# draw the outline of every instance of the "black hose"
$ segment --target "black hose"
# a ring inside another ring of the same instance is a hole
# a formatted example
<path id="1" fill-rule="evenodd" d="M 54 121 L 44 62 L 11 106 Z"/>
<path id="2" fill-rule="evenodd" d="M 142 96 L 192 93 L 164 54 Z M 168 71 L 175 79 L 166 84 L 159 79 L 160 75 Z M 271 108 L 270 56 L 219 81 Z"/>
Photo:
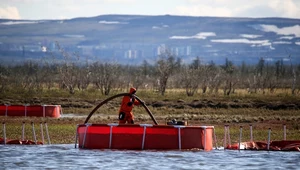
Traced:
<path id="1" fill-rule="evenodd" d="M 134 94 L 126 93 L 120 93 L 122 94 L 118 94 L 110 97 L 106 99 L 97 105 L 91 112 L 86 119 L 84 123 L 87 123 L 91 117 L 101 106 L 109 101 L 114 99 L 118 97 L 125 96 L 134 96 L 142 105 L 150 116 L 153 121 L 155 125 L 159 125 L 158 124 L 156 120 L 153 115 L 149 109 L 142 100 L 135 95 Z"/>

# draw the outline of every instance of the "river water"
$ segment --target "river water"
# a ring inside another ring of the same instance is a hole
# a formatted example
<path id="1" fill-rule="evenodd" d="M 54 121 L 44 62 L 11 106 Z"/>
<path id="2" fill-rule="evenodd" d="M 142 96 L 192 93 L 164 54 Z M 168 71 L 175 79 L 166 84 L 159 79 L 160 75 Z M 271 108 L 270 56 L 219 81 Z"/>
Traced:
<path id="1" fill-rule="evenodd" d="M 273 169 L 300 169 L 300 152 L 283 152 L 253 151 L 214 150 L 209 152 L 199 151 L 137 151 L 103 150 L 93 150 L 75 149 L 74 144 L 65 144 L 63 145 L 0 145 L 0 169 L 84 169 L 124 169 L 133 170 L 131 169 L 143 170 L 186 169 L 206 169 L 210 170 L 215 169 L 217 170 L 222 169 Z"/>

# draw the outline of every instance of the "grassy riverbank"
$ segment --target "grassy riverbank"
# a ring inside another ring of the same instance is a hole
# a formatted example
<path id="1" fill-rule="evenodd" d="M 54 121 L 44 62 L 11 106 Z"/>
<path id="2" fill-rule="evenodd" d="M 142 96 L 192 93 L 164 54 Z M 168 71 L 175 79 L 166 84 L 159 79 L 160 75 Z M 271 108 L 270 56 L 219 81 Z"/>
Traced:
<path id="1" fill-rule="evenodd" d="M 253 125 L 253 132 L 254 140 L 266 141 L 269 127 L 272 131 L 271 136 L 271 140 L 279 140 L 283 139 L 283 125 L 286 124 L 287 128 L 287 139 L 295 139 L 300 140 L 300 97 L 291 95 L 286 92 L 282 91 L 270 94 L 248 94 L 240 92 L 230 96 L 216 95 L 205 95 L 199 94 L 193 97 L 187 97 L 182 90 L 171 90 L 167 91 L 166 95 L 162 96 L 152 91 L 139 90 L 137 94 L 147 105 L 152 112 L 159 124 L 165 124 L 167 120 L 175 119 L 180 120 L 186 120 L 191 125 L 211 125 L 215 127 L 217 137 L 218 145 L 223 145 L 224 131 L 224 125 L 230 125 L 231 142 L 237 142 L 239 137 L 239 127 L 243 126 L 243 141 L 248 141 L 250 137 L 249 125 Z M 50 138 L 52 144 L 74 143 L 75 137 L 76 125 L 84 122 L 87 115 L 91 112 L 93 108 L 103 100 L 122 91 L 116 91 L 109 96 L 102 96 L 98 91 L 78 92 L 73 96 L 61 91 L 47 91 L 39 94 L 31 94 L 23 93 L 20 95 L 13 94 L 2 96 L 0 98 L 2 104 L 57 104 L 62 105 L 63 111 L 63 115 L 60 119 L 44 118 L 0 117 L 0 122 L 5 122 L 6 128 L 6 137 L 12 139 L 21 139 L 22 131 L 22 122 L 25 122 L 25 138 L 33 140 L 32 126 L 30 122 L 34 122 L 35 132 L 37 136 L 37 140 L 41 141 L 41 122 L 47 122 Z M 117 122 L 117 115 L 121 98 L 117 98 L 100 108 L 92 117 L 88 123 L 108 123 Z M 144 109 L 140 107 L 134 107 L 136 123 L 153 123 L 150 117 Z M 43 125 L 43 130 L 45 138 L 45 143 L 47 143 L 46 132 Z M 0 137 L 3 137 L 3 128 L 0 128 Z"/>

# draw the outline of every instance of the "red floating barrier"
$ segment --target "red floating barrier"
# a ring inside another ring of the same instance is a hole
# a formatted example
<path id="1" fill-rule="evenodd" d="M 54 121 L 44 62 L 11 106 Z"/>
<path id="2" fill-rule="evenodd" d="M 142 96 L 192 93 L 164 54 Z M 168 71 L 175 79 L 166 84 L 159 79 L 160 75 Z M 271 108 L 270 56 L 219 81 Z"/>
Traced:
<path id="1" fill-rule="evenodd" d="M 241 142 L 240 144 L 240 148 L 238 147 L 240 143 L 236 143 L 232 145 L 228 145 L 225 149 L 236 150 L 240 149 L 245 150 L 263 150 L 268 151 L 266 150 L 275 151 L 300 151 L 300 141 L 298 140 L 281 140 L 279 141 L 272 141 L 271 140 L 270 145 L 268 150 L 268 143 L 266 142 L 256 141 L 258 142 Z"/>
<path id="2" fill-rule="evenodd" d="M 26 116 L 33 117 L 31 116 L 38 117 L 48 117 L 59 118 L 61 115 L 61 105 L 0 105 L 0 116 L 23 116 L 28 117 Z"/>
<path id="3" fill-rule="evenodd" d="M 83 124 L 79 125 L 77 130 L 79 141 L 79 147 L 89 149 L 118 149 L 141 150 L 151 149 L 160 150 L 178 150 L 185 149 L 183 150 L 196 149 L 202 149 L 208 151 L 212 150 L 213 146 L 212 139 L 214 126 L 180 126 L 176 125 L 172 126 L 164 125 L 152 125 L 148 124 L 140 125 L 136 124 L 132 125 L 104 124 Z"/>

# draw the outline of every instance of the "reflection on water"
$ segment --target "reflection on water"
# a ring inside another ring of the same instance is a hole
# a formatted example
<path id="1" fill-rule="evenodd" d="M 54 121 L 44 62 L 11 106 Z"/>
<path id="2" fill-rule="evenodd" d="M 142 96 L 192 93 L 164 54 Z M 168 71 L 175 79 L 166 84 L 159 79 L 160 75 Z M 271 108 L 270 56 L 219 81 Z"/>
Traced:
<path id="1" fill-rule="evenodd" d="M 85 168 L 90 169 L 158 169 L 299 169 L 300 165 L 300 152 L 278 152 L 256 151 L 244 151 L 214 150 L 209 152 L 199 151 L 130 151 L 108 150 L 91 150 L 75 149 L 73 144 L 67 144 L 65 145 L 41 145 L 37 146 L 7 145 L 0 145 L 0 167 L 6 169 L 18 169 L 22 168 L 39 169 L 81 169 Z"/>

